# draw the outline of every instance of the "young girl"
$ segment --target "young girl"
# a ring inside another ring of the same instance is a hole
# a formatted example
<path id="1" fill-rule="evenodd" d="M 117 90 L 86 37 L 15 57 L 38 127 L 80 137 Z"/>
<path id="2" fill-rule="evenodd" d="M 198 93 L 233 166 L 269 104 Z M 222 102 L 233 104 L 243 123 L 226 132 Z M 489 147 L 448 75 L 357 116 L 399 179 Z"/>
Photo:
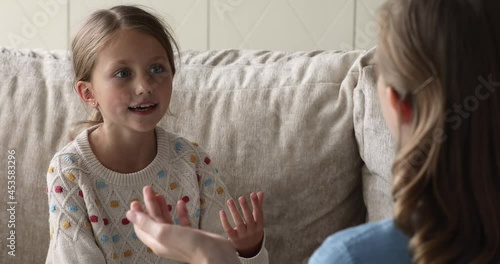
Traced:
<path id="1" fill-rule="evenodd" d="M 496 0 L 389 0 L 382 9 L 381 29 L 377 54 L 377 64 L 379 68 L 378 93 L 386 123 L 398 142 L 398 149 L 393 166 L 395 210 L 393 219 L 352 228 L 330 236 L 309 260 L 311 264 L 334 263 L 500 263 L 500 92 L 500 2 Z M 227 251 L 231 247 L 219 237 L 176 226 L 154 222 L 150 213 L 144 213 L 137 203 L 133 205 L 127 214 L 138 230 L 142 230 L 141 239 L 165 257 L 171 254 L 164 249 L 197 250 L 183 261 L 201 260 L 207 263 L 237 263 Z M 175 244 L 168 234 L 183 235 L 198 243 Z M 154 237 L 159 231 L 166 235 Z M 220 250 L 214 251 L 215 242 Z M 212 241 L 209 248 L 206 241 Z"/>
<path id="2" fill-rule="evenodd" d="M 137 7 L 129 6 L 119 6 L 95 12 L 76 35 L 72 43 L 73 61 L 76 78 L 76 91 L 85 103 L 96 109 L 97 113 L 92 126 L 86 129 L 53 157 L 49 168 L 47 178 L 50 218 L 50 244 L 46 263 L 173 263 L 173 260 L 161 259 L 140 241 L 125 214 L 131 201 L 143 201 L 142 193 L 163 202 L 164 208 L 173 214 L 175 222 L 222 234 L 227 230 L 229 241 L 239 255 L 242 263 L 268 263 L 267 252 L 264 246 L 262 207 L 263 194 L 251 194 L 253 213 L 243 196 L 239 201 L 244 213 L 244 222 L 238 212 L 209 156 L 196 144 L 156 126 L 168 110 L 172 91 L 172 79 L 175 73 L 174 52 L 176 45 L 169 32 L 159 18 Z M 223 211 L 219 223 L 219 211 L 225 209 L 226 200 L 237 227 L 232 228 Z M 180 242 L 184 237 L 174 237 Z M 146 199 L 146 206 L 152 203 Z"/>

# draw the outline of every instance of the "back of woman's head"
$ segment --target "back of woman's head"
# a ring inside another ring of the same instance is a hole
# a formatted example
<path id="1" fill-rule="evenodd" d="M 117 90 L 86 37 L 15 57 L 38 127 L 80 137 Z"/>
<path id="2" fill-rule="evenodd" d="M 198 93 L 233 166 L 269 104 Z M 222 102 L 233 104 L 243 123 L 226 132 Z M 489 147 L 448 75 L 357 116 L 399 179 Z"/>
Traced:
<path id="1" fill-rule="evenodd" d="M 377 54 L 380 74 L 384 77 L 386 84 L 394 88 L 404 102 L 411 105 L 413 115 L 411 136 L 404 144 L 400 144 L 393 167 L 394 180 L 395 220 L 398 226 L 411 236 L 410 249 L 415 263 L 491 263 L 500 261 L 500 94 L 498 90 L 500 84 L 500 0 L 388 0 L 381 11 L 381 29 Z"/>
<path id="2" fill-rule="evenodd" d="M 91 81 L 92 77 L 92 73 L 97 61 L 99 52 L 104 46 L 108 44 L 115 34 L 123 30 L 135 30 L 152 36 L 158 40 L 165 50 L 167 54 L 172 74 L 176 72 L 174 57 L 174 49 L 178 50 L 177 45 L 168 27 L 161 18 L 152 14 L 137 6 L 116 6 L 109 9 L 104 9 L 94 12 L 84 23 L 73 39 L 71 47 L 72 51 L 73 66 L 75 74 L 75 83 L 79 81 Z M 97 111 L 92 117 L 90 121 L 81 123 L 78 127 L 82 125 L 86 126 L 101 123 L 103 120 L 101 114 Z M 76 128 L 69 134 L 72 139 L 77 134 L 78 129 Z"/>

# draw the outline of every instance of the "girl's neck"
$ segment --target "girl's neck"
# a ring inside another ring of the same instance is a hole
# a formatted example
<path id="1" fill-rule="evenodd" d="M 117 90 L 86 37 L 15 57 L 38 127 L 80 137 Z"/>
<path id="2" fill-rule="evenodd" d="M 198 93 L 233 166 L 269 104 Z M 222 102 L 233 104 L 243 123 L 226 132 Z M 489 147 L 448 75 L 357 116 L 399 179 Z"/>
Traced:
<path id="1" fill-rule="evenodd" d="M 156 135 L 154 129 L 147 132 L 134 132 L 121 129 L 119 130 L 113 130 L 101 125 L 89 134 L 89 143 L 94 154 L 101 163 L 109 169 L 121 173 L 131 173 L 139 171 L 143 169 L 153 161 L 156 155 L 157 151 Z"/>

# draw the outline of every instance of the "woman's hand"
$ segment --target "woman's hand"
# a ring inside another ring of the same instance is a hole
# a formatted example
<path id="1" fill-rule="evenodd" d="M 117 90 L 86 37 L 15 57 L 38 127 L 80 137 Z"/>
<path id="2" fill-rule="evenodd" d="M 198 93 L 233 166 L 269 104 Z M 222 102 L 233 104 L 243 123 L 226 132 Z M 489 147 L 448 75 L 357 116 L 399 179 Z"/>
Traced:
<path id="1" fill-rule="evenodd" d="M 147 213 L 143 210 L 139 202 L 133 202 L 130 209 L 127 213 L 127 217 L 134 225 L 134 229 L 139 239 L 157 255 L 179 261 L 191 263 L 202 263 L 207 264 L 216 263 L 227 264 L 240 263 L 233 248 L 229 242 L 221 236 L 188 227 L 190 226 L 189 215 L 184 202 L 180 201 L 177 203 L 177 207 L 180 226 L 174 225 L 165 200 L 160 194 L 155 196 L 151 186 L 146 186 L 143 190 Z"/>
<path id="2" fill-rule="evenodd" d="M 236 207 L 235 202 L 231 199 L 226 202 L 230 211 L 236 227 L 232 227 L 228 220 L 226 213 L 224 211 L 220 211 L 220 219 L 223 227 L 228 236 L 231 243 L 238 252 L 241 257 L 248 258 L 252 257 L 258 254 L 261 248 L 264 235 L 264 220 L 262 207 L 264 196 L 263 192 L 256 193 L 251 193 L 250 197 L 253 209 L 253 213 L 244 197 L 240 197 L 238 200 L 243 213 L 243 219 Z"/>

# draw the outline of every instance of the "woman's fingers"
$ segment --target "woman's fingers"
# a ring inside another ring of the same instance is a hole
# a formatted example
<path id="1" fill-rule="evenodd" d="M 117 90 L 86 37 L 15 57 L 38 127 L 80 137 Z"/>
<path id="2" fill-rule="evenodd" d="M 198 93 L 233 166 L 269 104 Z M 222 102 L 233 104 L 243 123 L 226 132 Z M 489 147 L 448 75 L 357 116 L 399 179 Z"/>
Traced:
<path id="1" fill-rule="evenodd" d="M 147 214 L 155 221 L 159 223 L 165 223 L 172 224 L 174 223 L 171 216 L 170 212 L 169 207 L 164 197 L 158 194 L 156 196 L 151 186 L 146 186 L 143 190 L 145 206 L 146 206 Z M 189 214 L 186 205 L 184 201 L 180 200 L 177 204 L 177 208 L 178 222 L 181 226 L 186 226 L 190 227 L 191 225 Z M 140 209 L 140 203 L 139 206 Z"/>
<path id="2" fill-rule="evenodd" d="M 191 227 L 191 224 L 188 211 L 186 207 L 186 205 L 184 201 L 180 200 L 177 203 L 177 208 L 179 223 L 182 227 L 183 226 Z"/>
<path id="3" fill-rule="evenodd" d="M 147 214 L 157 222 L 162 223 L 166 223 L 166 221 L 163 216 L 162 211 L 157 201 L 156 196 L 151 186 L 145 186 L 143 189 L 144 200 L 146 208 Z"/>
<path id="4" fill-rule="evenodd" d="M 136 227 L 145 233 L 142 234 L 155 234 L 158 227 L 157 226 L 157 222 L 149 216 L 143 212 L 134 209 L 127 211 L 126 216 L 128 220 L 134 224 L 134 227 Z M 136 204 L 138 202 L 133 202 L 132 205 Z"/>
<path id="5" fill-rule="evenodd" d="M 134 231 L 142 242 L 151 249 L 152 249 L 155 254 L 173 259 L 184 262 L 189 261 L 189 255 L 185 254 L 182 249 L 177 249 L 172 239 L 179 236 L 175 234 L 175 227 L 174 225 L 159 223 L 144 213 L 133 210 L 129 210 L 126 215 L 129 220 L 134 224 Z"/>
<path id="6" fill-rule="evenodd" d="M 165 223 L 172 224 L 173 222 L 168 208 L 168 204 L 166 203 L 165 198 L 161 195 L 157 194 L 155 198 L 161 211 L 162 216 L 165 221 Z"/>
<path id="7" fill-rule="evenodd" d="M 141 241 L 147 246 L 152 249 L 154 253 L 160 256 L 183 262 L 194 263 L 212 263 L 229 264 L 240 263 L 231 244 L 221 236 L 198 230 L 170 224 L 157 223 L 145 213 L 139 211 L 135 208 L 128 211 L 126 215 L 129 220 L 134 224 L 134 230 Z M 208 258 L 212 261 L 207 262 Z"/>
<path id="8" fill-rule="evenodd" d="M 133 201 L 131 204 L 131 210 L 139 212 L 143 212 L 142 213 L 144 212 L 141 205 L 138 201 Z"/>

